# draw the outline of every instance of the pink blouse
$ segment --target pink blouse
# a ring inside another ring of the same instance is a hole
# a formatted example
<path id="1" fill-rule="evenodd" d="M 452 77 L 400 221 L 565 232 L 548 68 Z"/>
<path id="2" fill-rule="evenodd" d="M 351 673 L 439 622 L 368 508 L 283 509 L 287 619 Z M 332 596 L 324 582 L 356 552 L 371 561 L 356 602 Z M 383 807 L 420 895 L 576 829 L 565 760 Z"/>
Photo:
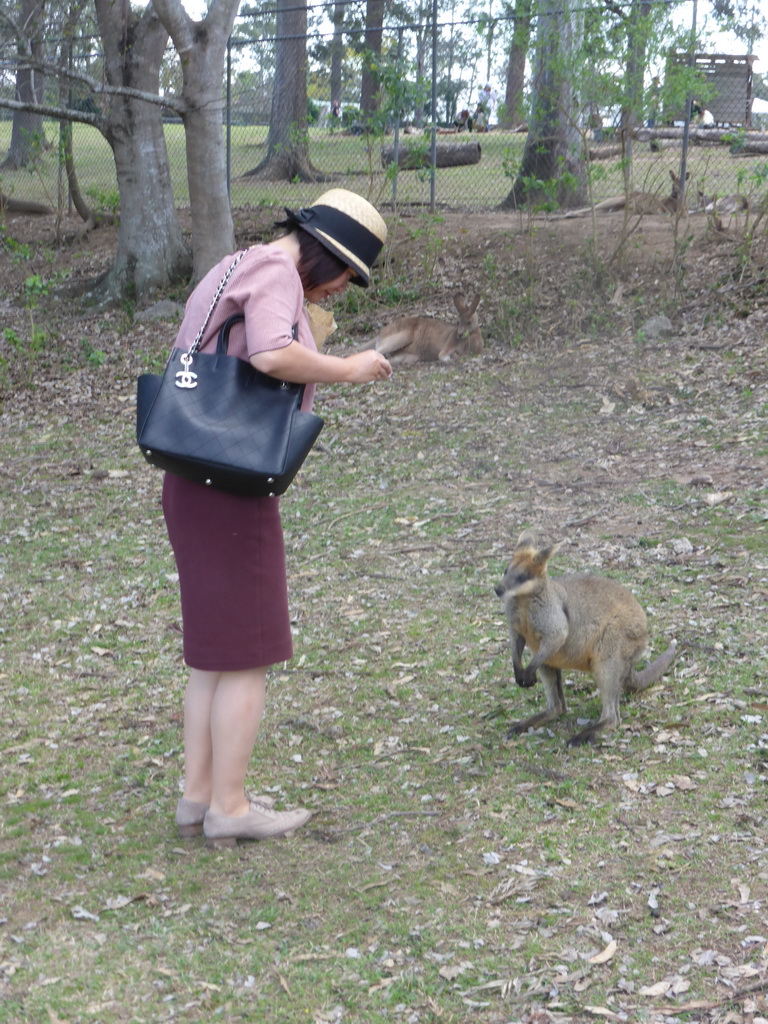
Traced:
<path id="1" fill-rule="evenodd" d="M 243 314 L 246 320 L 230 330 L 228 353 L 245 360 L 256 353 L 285 347 L 293 341 L 293 325 L 298 323 L 298 342 L 313 351 L 317 350 L 303 302 L 304 296 L 300 277 L 291 257 L 283 250 L 267 245 L 257 245 L 247 250 L 225 287 L 207 325 L 201 346 L 207 352 L 214 351 L 219 329 L 232 315 Z M 175 342 L 176 347 L 187 350 L 191 347 L 208 310 L 214 294 L 225 272 L 237 254 L 226 257 L 210 270 L 196 287 L 187 301 L 184 317 Z M 306 384 L 301 409 L 311 411 L 316 389 L 315 384 Z"/>

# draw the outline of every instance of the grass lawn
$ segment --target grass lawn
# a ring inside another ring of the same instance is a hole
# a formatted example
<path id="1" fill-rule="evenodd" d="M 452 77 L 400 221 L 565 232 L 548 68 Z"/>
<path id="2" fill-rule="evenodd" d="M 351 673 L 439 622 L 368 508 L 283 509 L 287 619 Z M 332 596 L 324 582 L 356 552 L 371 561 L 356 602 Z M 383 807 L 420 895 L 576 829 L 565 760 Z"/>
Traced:
<path id="1" fill-rule="evenodd" d="M 375 201 L 428 206 L 431 198 L 430 169 L 401 171 L 394 184 L 381 165 L 381 146 L 392 144 L 393 136 L 371 139 L 314 127 L 310 130 L 310 160 L 329 185 L 352 188 Z M 522 156 L 526 135 L 495 130 L 482 135 L 440 136 L 437 144 L 479 140 L 483 151 L 479 164 L 437 169 L 435 181 L 435 202 L 451 208 L 486 209 L 495 207 L 507 197 Z M 263 182 L 247 175 L 264 158 L 267 126 L 233 126 L 230 133 L 231 197 L 234 206 L 303 205 L 317 195 L 318 183 Z M 739 191 L 755 199 L 765 191 L 766 158 L 733 158 L 725 146 L 695 146 L 690 149 L 687 166 L 691 176 L 689 188 L 721 196 Z M 117 199 L 114 165 L 109 145 L 96 129 L 83 125 L 74 125 L 75 162 L 81 189 L 95 206 L 116 203 Z M 66 179 L 59 171 L 56 153 L 57 125 L 48 121 L 45 134 L 51 145 L 41 156 L 34 170 L 0 171 L 0 190 L 16 198 L 46 202 L 56 207 L 60 193 L 66 208 Z M 669 171 L 680 172 L 680 151 L 674 146 L 652 154 L 647 144 L 635 143 L 632 187 L 666 196 L 669 192 Z M 189 204 L 183 126 L 169 123 L 165 130 L 174 191 L 179 207 Z M 591 163 L 595 201 L 622 193 L 624 186 L 619 157 Z M 10 143 L 11 121 L 0 121 L 0 151 L 5 151 Z M 429 147 L 429 138 L 402 134 L 400 144 Z"/>

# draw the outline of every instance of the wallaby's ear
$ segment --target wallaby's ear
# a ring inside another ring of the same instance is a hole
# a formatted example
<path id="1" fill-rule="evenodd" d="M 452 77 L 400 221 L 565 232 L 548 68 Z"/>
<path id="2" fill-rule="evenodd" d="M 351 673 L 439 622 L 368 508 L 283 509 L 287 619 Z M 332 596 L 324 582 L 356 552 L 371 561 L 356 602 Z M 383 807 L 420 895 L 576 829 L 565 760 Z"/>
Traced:
<path id="1" fill-rule="evenodd" d="M 544 569 L 551 558 L 560 548 L 562 544 L 562 541 L 541 549 L 535 553 L 534 560 L 537 565 L 541 568 Z"/>
<path id="2" fill-rule="evenodd" d="M 526 530 L 519 536 L 516 546 L 516 550 L 527 548 L 535 550 L 536 544 L 535 538 L 532 532 Z"/>
<path id="3" fill-rule="evenodd" d="M 471 302 L 469 307 L 466 313 L 467 317 L 473 316 L 478 306 L 481 297 L 480 293 L 477 293 L 474 298 Z"/>

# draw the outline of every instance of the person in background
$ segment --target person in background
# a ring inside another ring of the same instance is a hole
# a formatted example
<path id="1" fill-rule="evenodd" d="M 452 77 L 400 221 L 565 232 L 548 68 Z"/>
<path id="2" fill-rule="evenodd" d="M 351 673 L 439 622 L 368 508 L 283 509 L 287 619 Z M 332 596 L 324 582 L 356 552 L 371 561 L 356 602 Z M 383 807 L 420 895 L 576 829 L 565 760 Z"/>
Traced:
<path id="1" fill-rule="evenodd" d="M 603 118 L 599 106 L 595 103 L 589 104 L 589 111 L 587 119 L 587 124 L 593 133 L 593 138 L 596 143 L 602 142 L 603 138 Z"/>
<path id="2" fill-rule="evenodd" d="M 190 669 L 184 704 L 184 790 L 176 809 L 176 823 L 183 837 L 204 833 L 211 846 L 233 846 L 238 839 L 264 839 L 288 833 L 310 820 L 307 809 L 275 810 L 271 798 L 246 794 L 245 779 L 264 708 L 268 667 L 292 657 L 283 535 L 278 497 L 243 497 L 186 480 L 168 472 L 163 483 L 163 512 L 178 571 L 182 607 L 184 661 Z M 359 384 L 387 380 L 393 370 L 385 357 L 371 348 L 342 358 L 318 351 L 304 302 L 317 303 L 344 292 L 350 281 L 365 288 L 388 233 L 384 220 L 367 200 L 343 188 L 326 191 L 309 207 L 286 212 L 281 238 L 247 249 L 215 304 L 200 349 L 214 345 L 221 327 L 232 315 L 244 314 L 244 321 L 232 328 L 228 351 L 262 372 L 287 381 L 306 384 L 302 408 L 311 409 L 316 383 L 346 382 Z M 205 275 L 189 297 L 175 345 L 189 350 L 232 257 L 225 258 Z"/>
<path id="3" fill-rule="evenodd" d="M 697 101 L 693 101 L 691 110 L 692 116 L 692 122 L 695 127 L 706 128 L 714 127 L 715 121 L 713 114 L 700 103 Z"/>
<path id="4" fill-rule="evenodd" d="M 498 98 L 495 90 L 493 90 L 490 84 L 486 83 L 480 95 L 479 99 L 484 109 L 486 126 L 486 130 L 490 130 L 497 122 L 497 116 Z"/>
<path id="5" fill-rule="evenodd" d="M 646 122 L 646 126 L 653 129 L 660 114 L 660 80 L 658 76 L 654 76 L 649 90 L 648 107 L 648 116 Z M 650 150 L 653 152 L 658 152 L 662 149 L 658 139 L 650 139 Z"/>
<path id="6" fill-rule="evenodd" d="M 473 127 L 473 123 L 468 109 L 463 109 L 456 117 L 453 121 L 458 133 L 466 130 L 471 132 Z"/>

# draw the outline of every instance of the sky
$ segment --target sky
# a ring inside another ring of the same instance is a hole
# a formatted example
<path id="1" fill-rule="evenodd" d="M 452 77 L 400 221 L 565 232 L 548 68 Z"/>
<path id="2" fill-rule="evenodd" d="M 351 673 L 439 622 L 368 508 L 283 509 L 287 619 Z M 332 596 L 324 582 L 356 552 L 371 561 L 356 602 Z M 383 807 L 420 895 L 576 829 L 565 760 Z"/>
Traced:
<path id="1" fill-rule="evenodd" d="M 711 15 L 711 9 L 707 3 L 699 3 L 698 8 L 697 22 L 699 30 L 707 33 L 707 44 L 704 49 L 710 53 L 723 53 L 735 55 L 741 55 L 747 52 L 745 43 L 734 36 L 719 30 L 712 20 Z M 753 67 L 754 71 L 761 74 L 768 74 L 768 39 L 764 38 L 756 43 L 753 49 L 753 53 L 756 58 Z M 687 4 L 681 10 L 681 19 L 679 23 L 686 27 L 690 27 L 692 4 Z"/>

